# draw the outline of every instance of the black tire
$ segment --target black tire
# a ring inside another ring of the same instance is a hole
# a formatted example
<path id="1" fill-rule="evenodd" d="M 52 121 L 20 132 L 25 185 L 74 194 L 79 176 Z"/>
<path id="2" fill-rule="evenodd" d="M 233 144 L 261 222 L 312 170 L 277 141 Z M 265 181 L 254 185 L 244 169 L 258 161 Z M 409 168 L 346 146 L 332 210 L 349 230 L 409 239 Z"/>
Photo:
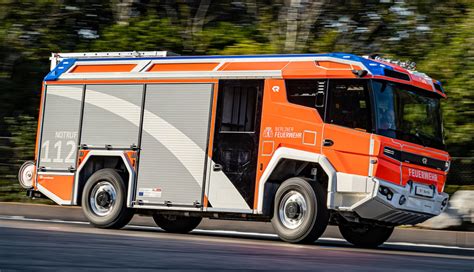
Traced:
<path id="1" fill-rule="evenodd" d="M 94 173 L 87 181 L 84 188 L 82 198 L 82 208 L 85 215 L 89 222 L 96 227 L 103 228 L 117 229 L 121 228 L 130 222 L 134 214 L 134 210 L 126 207 L 126 186 L 121 176 L 113 169 L 101 169 Z M 106 193 L 92 200 L 90 195 L 100 195 L 100 190 L 104 185 L 115 190 L 115 201 L 110 201 L 111 194 L 108 194 L 109 199 Z M 101 214 L 98 210 L 99 204 L 94 205 L 94 202 L 106 201 L 100 203 L 105 203 L 109 201 L 109 212 L 105 214 Z M 95 194 L 96 193 L 98 189 L 99 193 Z"/>
<path id="2" fill-rule="evenodd" d="M 190 217 L 175 215 L 165 215 L 157 213 L 153 215 L 154 221 L 159 227 L 168 232 L 175 233 L 187 233 L 191 231 L 197 227 L 200 223 L 202 219 L 201 217 Z"/>
<path id="3" fill-rule="evenodd" d="M 343 237 L 350 243 L 357 247 L 368 248 L 375 248 L 381 245 L 386 241 L 387 241 L 393 232 L 394 227 L 390 227 L 376 226 L 364 224 L 347 223 L 339 224 L 339 229 Z"/>
<path id="4" fill-rule="evenodd" d="M 310 183 L 303 178 L 295 177 L 289 179 L 282 183 L 275 195 L 274 210 L 274 214 L 272 220 L 273 227 L 282 240 L 291 243 L 312 243 L 318 239 L 323 233 L 328 225 L 329 215 L 326 204 L 326 190 L 317 182 Z M 295 195 L 297 199 L 303 198 L 306 205 L 305 212 L 302 205 L 292 203 L 304 203 L 301 201 L 293 201 L 291 200 Z M 295 225 L 291 222 L 300 222 Z M 293 217 L 297 217 L 294 221 Z"/>

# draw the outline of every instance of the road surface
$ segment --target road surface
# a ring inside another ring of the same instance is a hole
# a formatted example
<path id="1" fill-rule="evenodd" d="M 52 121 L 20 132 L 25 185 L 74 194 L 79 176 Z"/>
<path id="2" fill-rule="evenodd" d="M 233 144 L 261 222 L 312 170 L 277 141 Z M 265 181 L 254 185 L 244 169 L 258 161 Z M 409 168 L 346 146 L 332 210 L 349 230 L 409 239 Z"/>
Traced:
<path id="1" fill-rule="evenodd" d="M 69 218 L 59 218 L 57 214 L 43 215 L 41 219 L 22 215 L 10 215 L 14 211 L 9 208 L 9 215 L 4 215 L 6 209 L 0 209 L 0 271 L 54 271 L 72 270 L 105 271 L 114 270 L 118 271 L 185 270 L 191 271 L 228 270 L 240 271 L 244 270 L 331 271 L 474 271 L 474 248 L 465 248 L 452 246 L 415 244 L 406 242 L 390 242 L 378 249 L 371 250 L 354 248 L 339 238 L 324 237 L 312 245 L 294 245 L 282 242 L 273 233 L 257 233 L 240 229 L 236 231 L 226 230 L 210 230 L 201 228 L 187 235 L 168 234 L 151 225 L 135 225 L 141 222 L 136 220 L 123 230 L 106 230 L 94 228 L 86 222 Z M 222 221 L 229 225 L 239 225 L 234 222 Z"/>

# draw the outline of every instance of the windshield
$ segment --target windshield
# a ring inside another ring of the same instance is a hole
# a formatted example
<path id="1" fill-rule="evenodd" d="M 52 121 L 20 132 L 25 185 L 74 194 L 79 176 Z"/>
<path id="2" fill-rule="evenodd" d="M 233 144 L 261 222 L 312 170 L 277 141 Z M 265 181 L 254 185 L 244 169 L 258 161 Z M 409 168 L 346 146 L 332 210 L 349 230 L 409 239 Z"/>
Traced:
<path id="1" fill-rule="evenodd" d="M 372 84 L 375 100 L 375 112 L 376 128 L 377 134 L 389 137 L 411 142 L 439 149 L 445 149 L 442 132 L 442 125 L 440 113 L 440 103 L 438 98 L 429 96 L 422 91 L 410 86 L 385 81 L 373 80 Z"/>

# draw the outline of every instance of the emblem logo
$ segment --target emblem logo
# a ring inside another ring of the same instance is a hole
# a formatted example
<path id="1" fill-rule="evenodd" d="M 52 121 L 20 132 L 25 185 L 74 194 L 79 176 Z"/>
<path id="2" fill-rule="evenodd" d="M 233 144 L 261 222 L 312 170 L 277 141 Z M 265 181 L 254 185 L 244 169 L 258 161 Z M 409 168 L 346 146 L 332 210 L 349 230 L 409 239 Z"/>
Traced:
<path id="1" fill-rule="evenodd" d="M 273 131 L 271 127 L 267 127 L 264 129 L 263 136 L 265 138 L 272 138 L 273 136 Z"/>
<path id="2" fill-rule="evenodd" d="M 428 160 L 427 158 L 422 158 L 422 162 L 425 166 L 427 164 Z"/>

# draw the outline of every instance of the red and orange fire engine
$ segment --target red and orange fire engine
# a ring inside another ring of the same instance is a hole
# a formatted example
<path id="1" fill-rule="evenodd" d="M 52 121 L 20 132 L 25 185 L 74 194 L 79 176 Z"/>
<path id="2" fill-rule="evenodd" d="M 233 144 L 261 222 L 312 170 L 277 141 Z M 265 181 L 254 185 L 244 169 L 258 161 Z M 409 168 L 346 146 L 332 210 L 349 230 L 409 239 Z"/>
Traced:
<path id="1" fill-rule="evenodd" d="M 341 53 L 319 54 L 234 56 L 170 56 L 165 51 L 150 52 L 128 52 L 52 54 L 52 69 L 43 82 L 35 160 L 24 164 L 19 172 L 20 181 L 32 197 L 45 196 L 62 205 L 80 205 L 93 225 L 103 228 L 120 228 L 126 225 L 135 213 L 152 215 L 159 227 L 172 232 L 190 232 L 205 217 L 228 219 L 271 221 L 280 238 L 289 242 L 313 242 L 321 235 L 329 223 L 338 225 L 343 236 L 357 246 L 378 246 L 388 239 L 395 226 L 421 222 L 442 212 L 447 203 L 447 195 L 443 191 L 450 160 L 444 146 L 440 113 L 440 99 L 446 96 L 439 82 L 402 64 L 377 57 L 362 57 Z"/>

